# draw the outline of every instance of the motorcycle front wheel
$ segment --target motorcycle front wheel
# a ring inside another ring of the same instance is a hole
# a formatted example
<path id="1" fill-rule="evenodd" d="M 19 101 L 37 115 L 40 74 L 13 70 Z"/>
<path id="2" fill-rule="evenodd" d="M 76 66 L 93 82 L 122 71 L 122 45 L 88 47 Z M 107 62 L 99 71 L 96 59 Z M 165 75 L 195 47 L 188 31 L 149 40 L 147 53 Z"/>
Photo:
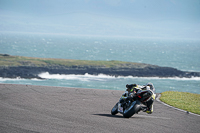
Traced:
<path id="1" fill-rule="evenodd" d="M 129 118 L 139 111 L 141 107 L 140 102 L 139 101 L 135 101 L 133 102 L 126 108 L 125 109 L 123 115 L 125 118 Z"/>
<path id="2" fill-rule="evenodd" d="M 118 103 L 116 103 L 116 105 L 112 108 L 111 113 L 113 115 L 117 114 L 118 112 Z"/>

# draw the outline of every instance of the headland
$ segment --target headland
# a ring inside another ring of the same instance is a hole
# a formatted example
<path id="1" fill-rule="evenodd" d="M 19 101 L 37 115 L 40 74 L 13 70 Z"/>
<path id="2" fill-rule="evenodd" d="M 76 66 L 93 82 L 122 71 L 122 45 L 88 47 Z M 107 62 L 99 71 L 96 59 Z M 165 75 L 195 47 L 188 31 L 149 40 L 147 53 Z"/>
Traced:
<path id="1" fill-rule="evenodd" d="M 7 78 L 14 78 L 18 77 L 27 79 L 36 78 L 40 79 L 39 74 L 44 72 L 48 72 L 51 74 L 78 74 L 82 75 L 86 73 L 93 75 L 103 74 L 107 75 L 116 76 L 123 76 L 146 77 L 184 77 L 188 78 L 195 77 L 200 77 L 200 72 L 194 72 L 182 71 L 175 68 L 169 67 L 163 67 L 155 65 L 148 64 L 142 63 L 126 62 L 113 60 L 111 61 L 103 61 L 81 60 L 63 59 L 43 58 L 39 58 L 19 56 L 14 56 L 6 54 L 0 54 L 0 77 Z"/>

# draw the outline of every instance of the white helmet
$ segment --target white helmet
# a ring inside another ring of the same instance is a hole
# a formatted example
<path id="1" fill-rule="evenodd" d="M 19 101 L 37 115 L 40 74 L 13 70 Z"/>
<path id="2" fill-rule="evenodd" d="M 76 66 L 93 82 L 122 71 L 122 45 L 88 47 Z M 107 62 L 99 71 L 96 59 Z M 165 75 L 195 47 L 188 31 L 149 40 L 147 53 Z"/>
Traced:
<path id="1" fill-rule="evenodd" d="M 151 91 L 152 90 L 155 94 L 155 89 L 152 83 L 151 84 L 150 82 L 146 84 L 146 87 L 149 87 Z"/>

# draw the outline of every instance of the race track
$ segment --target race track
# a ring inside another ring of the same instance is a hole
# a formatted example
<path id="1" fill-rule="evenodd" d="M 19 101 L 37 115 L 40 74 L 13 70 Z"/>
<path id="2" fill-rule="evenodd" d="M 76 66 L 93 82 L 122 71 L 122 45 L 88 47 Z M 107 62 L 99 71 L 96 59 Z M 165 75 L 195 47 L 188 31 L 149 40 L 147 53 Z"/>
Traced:
<path id="1" fill-rule="evenodd" d="M 0 84 L 0 133 L 34 133 L 38 132 L 53 133 L 95 133 L 99 132 L 108 133 L 119 133 L 123 132 L 126 133 L 133 132 L 146 133 L 144 132 L 164 133 L 168 132 L 173 133 L 199 133 L 200 129 L 200 116 L 185 113 L 166 106 L 155 100 L 153 114 L 148 114 L 141 112 L 128 119 L 119 114 L 112 116 L 109 112 L 119 99 L 123 91 L 110 90 L 88 89 L 76 88 L 54 87 L 23 85 Z"/>

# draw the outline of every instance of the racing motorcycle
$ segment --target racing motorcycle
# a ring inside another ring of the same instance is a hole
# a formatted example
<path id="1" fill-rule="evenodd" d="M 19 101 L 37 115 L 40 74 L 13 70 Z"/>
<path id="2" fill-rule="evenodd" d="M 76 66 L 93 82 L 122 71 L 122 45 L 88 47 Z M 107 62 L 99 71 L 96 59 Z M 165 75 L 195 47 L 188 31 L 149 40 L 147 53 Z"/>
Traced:
<path id="1" fill-rule="evenodd" d="M 142 90 L 140 91 L 139 91 L 125 100 L 122 100 L 122 96 L 120 99 L 118 103 L 116 103 L 116 105 L 112 108 L 111 113 L 113 115 L 117 115 L 115 114 L 119 113 L 123 114 L 123 117 L 128 118 L 129 118 L 135 114 L 136 113 L 137 113 L 142 110 L 145 111 L 147 110 L 146 102 L 148 102 L 151 98 L 153 94 L 154 93 L 150 90 Z"/>

